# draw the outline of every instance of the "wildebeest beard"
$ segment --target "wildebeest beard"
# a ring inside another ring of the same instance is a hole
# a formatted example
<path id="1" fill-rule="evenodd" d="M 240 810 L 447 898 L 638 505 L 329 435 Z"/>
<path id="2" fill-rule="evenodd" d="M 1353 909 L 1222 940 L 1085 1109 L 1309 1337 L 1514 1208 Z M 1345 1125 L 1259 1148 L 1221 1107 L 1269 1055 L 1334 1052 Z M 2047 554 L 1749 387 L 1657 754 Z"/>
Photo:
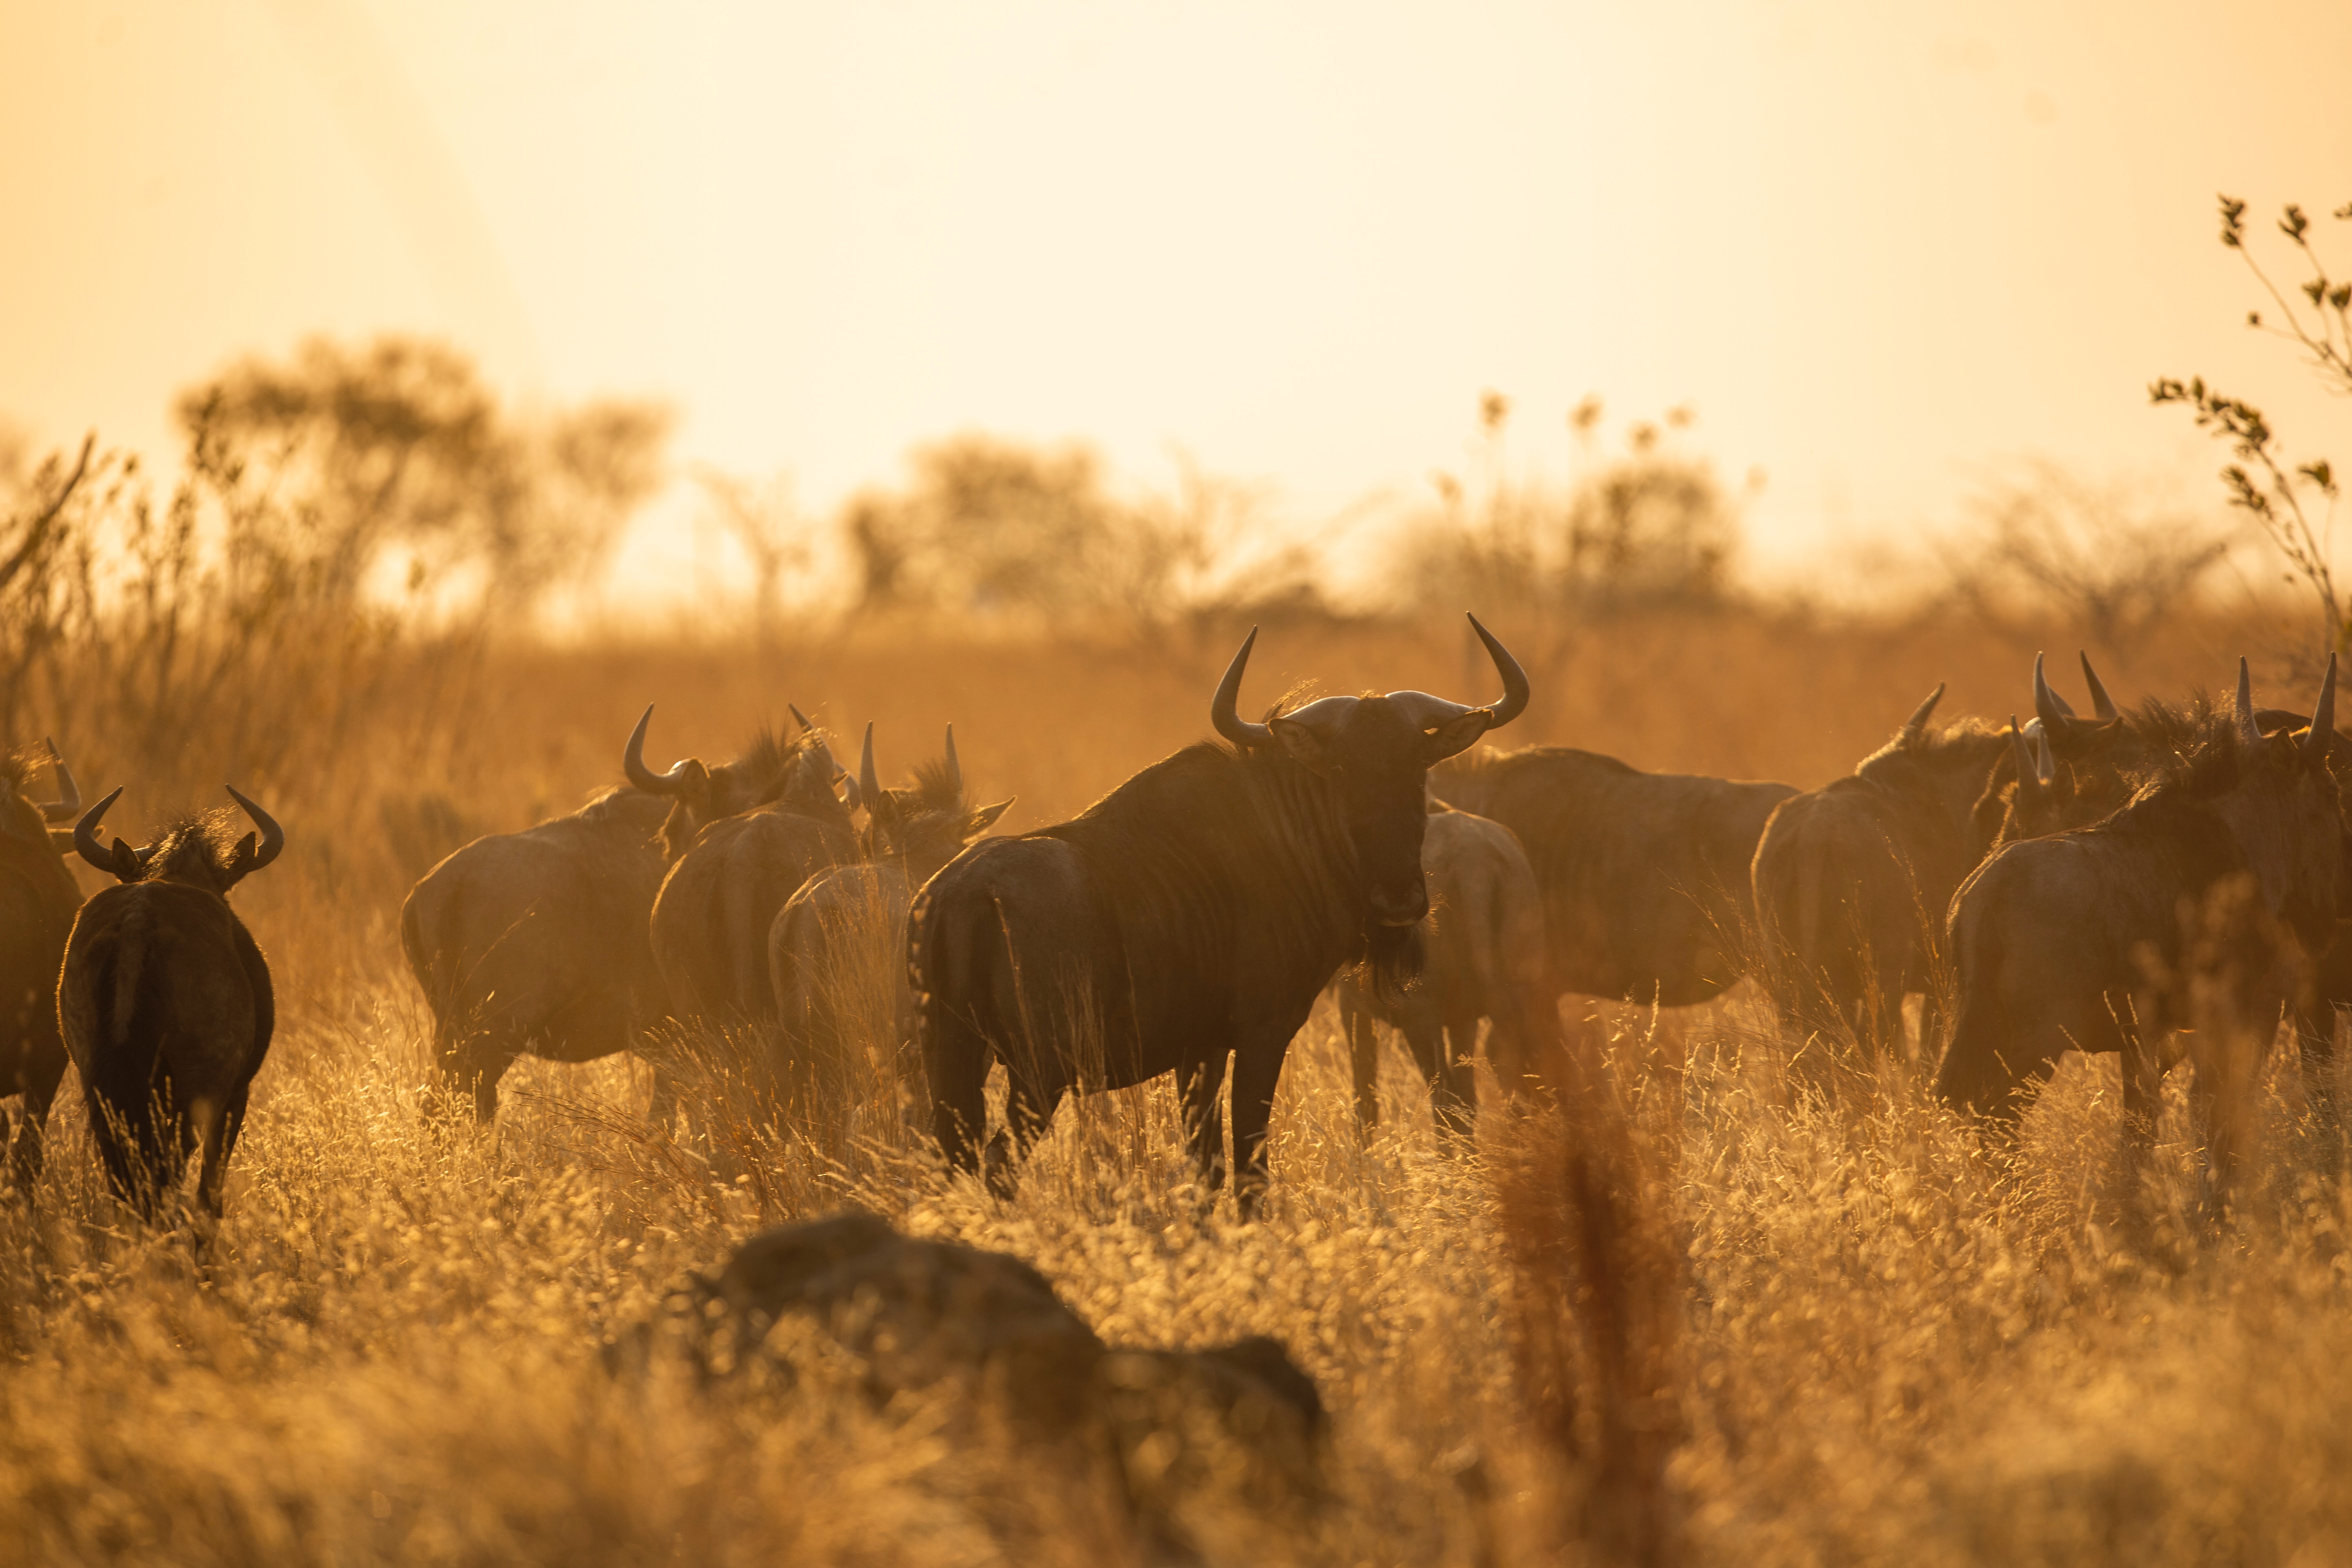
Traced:
<path id="1" fill-rule="evenodd" d="M 1424 960 L 1423 926 L 1418 923 L 1402 927 L 1368 922 L 1361 949 L 1352 969 L 1353 981 L 1384 1006 L 1398 1005 L 1421 974 Z"/>

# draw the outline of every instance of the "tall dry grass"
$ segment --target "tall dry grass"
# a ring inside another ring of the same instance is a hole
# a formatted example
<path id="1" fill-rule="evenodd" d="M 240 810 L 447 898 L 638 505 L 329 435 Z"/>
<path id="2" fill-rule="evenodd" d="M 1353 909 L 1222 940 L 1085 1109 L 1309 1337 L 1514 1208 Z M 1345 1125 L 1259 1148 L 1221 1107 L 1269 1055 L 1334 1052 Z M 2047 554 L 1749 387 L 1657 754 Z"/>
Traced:
<path id="1" fill-rule="evenodd" d="M 105 1196 L 78 1105 L 63 1104 L 37 1201 L 0 1214 L 0 1562 L 1108 1562 L 1133 1552 L 1066 1476 L 990 1440 L 940 1399 L 875 1407 L 821 1389 L 700 1388 L 673 1367 L 615 1376 L 600 1349 L 757 1227 L 849 1205 L 1031 1260 L 1110 1342 L 1187 1345 L 1271 1333 L 1316 1377 L 1335 1415 L 1328 1503 L 1302 1523 L 1204 1500 L 1185 1530 L 1212 1562 L 2336 1563 L 2352 1557 L 2352 1345 L 2345 1249 L 2352 1194 L 2332 1149 L 2310 1131 L 2292 1058 L 2267 1061 L 2241 1130 L 2247 1175 L 2231 1221 L 2204 1222 L 2185 1098 L 2175 1089 L 2145 1194 L 2120 1173 L 2115 1066 L 2071 1060 L 2030 1115 L 2014 1154 L 1989 1154 L 1899 1068 L 1822 1103 L 1796 1092 L 1768 1017 L 1748 989 L 1679 1016 L 1598 1007 L 1580 1039 L 1606 1123 L 1490 1119 L 1474 1152 L 1447 1152 L 1400 1051 L 1387 1056 L 1381 1132 L 1360 1144 L 1339 1031 L 1320 1014 L 1297 1041 L 1276 1110 L 1268 1214 L 1246 1226 L 1197 1188 L 1167 1084 L 1066 1107 L 1008 1203 L 947 1177 L 898 1115 L 878 1020 L 800 1118 L 771 1125 L 761 1086 L 699 1041 L 679 1119 L 655 1126 L 639 1064 L 519 1065 L 496 1130 L 448 1137 L 419 1123 L 426 1027 L 394 934 L 399 897 L 423 861 L 466 833 L 518 828 L 611 782 L 635 710 L 656 700 L 655 756 L 722 752 L 792 699 L 843 731 L 874 717 L 887 771 L 927 754 L 950 719 L 976 789 L 1021 796 L 1005 829 L 1056 819 L 1202 731 L 1223 638 L 1181 659 L 908 634 L 771 649 L 652 643 L 489 649 L 458 713 L 420 682 L 391 679 L 331 768 L 271 780 L 289 850 L 236 899 L 278 975 L 282 1009 L 207 1268 L 180 1237 L 136 1230 Z M 1939 679 L 1957 710 L 2020 709 L 2032 650 L 1957 625 L 1836 626 L 1728 615 L 1624 619 L 1601 631 L 1499 626 L 1528 658 L 1538 700 L 1515 739 L 1586 745 L 1650 766 L 1823 783 L 1871 750 Z M 1270 627 L 1245 701 L 1314 675 L 1330 690 L 1418 686 L 1482 697 L 1490 679 L 1449 625 Z M 2249 626 L 2207 623 L 2102 667 L 2119 700 L 2221 679 Z M 194 748 L 184 770 L 141 772 L 117 811 L 128 834 L 218 792 L 217 758 Z M 139 748 L 59 714 L 54 727 L 89 784 L 110 788 Z"/>

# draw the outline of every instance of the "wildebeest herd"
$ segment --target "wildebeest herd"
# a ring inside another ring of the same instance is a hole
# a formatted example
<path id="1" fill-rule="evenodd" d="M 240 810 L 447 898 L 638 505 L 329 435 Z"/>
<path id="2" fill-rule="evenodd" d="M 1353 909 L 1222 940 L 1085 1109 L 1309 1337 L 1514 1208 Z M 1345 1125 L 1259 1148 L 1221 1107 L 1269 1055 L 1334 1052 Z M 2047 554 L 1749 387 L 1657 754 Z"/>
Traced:
<path id="1" fill-rule="evenodd" d="M 2004 1132 L 2066 1050 L 2122 1054 L 2126 1150 L 2146 1151 L 2168 1066 L 2191 1058 L 2203 1109 L 2233 1079 L 2212 1037 L 2225 1016 L 2263 1051 L 2283 1015 L 2297 1035 L 2314 1111 L 2332 1127 L 2335 1006 L 2352 1000 L 2351 899 L 2330 660 L 2310 713 L 2255 709 L 2244 661 L 2226 703 L 2198 696 L 2118 711 L 2084 657 L 2092 716 L 2077 715 L 2034 665 L 2032 721 L 1936 720 L 1940 686 L 1850 775 L 1816 789 L 1657 773 L 1567 747 L 1470 751 L 1528 708 L 1528 679 L 1507 648 L 1473 617 L 1503 691 L 1477 707 L 1412 690 L 1277 704 L 1254 722 L 1239 706 L 1255 630 L 1213 691 L 1209 740 L 1145 767 L 1071 820 L 1006 837 L 983 837 L 1011 803 L 971 803 L 953 742 L 903 787 L 881 784 L 868 724 L 854 777 L 797 709 L 795 735 L 764 734 L 731 763 L 645 763 L 650 708 L 623 747 L 623 783 L 570 815 L 466 845 L 423 876 L 402 908 L 401 943 L 434 1019 L 428 1116 L 492 1118 L 501 1075 L 521 1055 L 576 1063 L 637 1049 L 654 1063 L 656 1117 L 678 1110 L 665 1037 L 702 1026 L 790 1090 L 855 1033 L 826 978 L 858 942 L 888 944 L 887 1071 L 950 1165 L 1003 1193 L 1065 1097 L 1174 1075 L 1192 1155 L 1212 1189 L 1223 1184 L 1226 1084 L 1244 1214 L 1265 1191 L 1268 1123 L 1288 1044 L 1330 989 L 1349 1043 L 1360 1116 L 1375 1114 L 1376 1019 L 1402 1031 L 1450 1141 L 1468 1131 L 1484 1057 L 1489 1091 L 1543 1093 L 1571 993 L 1664 1007 L 1694 1005 L 1753 976 L 1778 1010 L 1803 1084 L 1833 1094 L 1840 1068 L 1917 1061 L 1945 1101 Z M 269 971 L 226 895 L 284 847 L 278 824 L 232 789 L 257 830 L 232 843 L 219 822 L 191 816 L 142 849 L 95 834 L 121 789 L 89 809 L 56 752 L 12 759 L 0 797 L 0 1089 L 20 1096 L 10 1166 L 25 1193 L 39 1174 L 45 1115 L 71 1060 L 109 1179 L 127 1204 L 152 1215 L 198 1153 L 197 1205 L 213 1215 L 274 1018 Z M 74 852 L 120 883 L 81 902 L 63 854 Z M 1005 1116 L 992 1134 L 984 1088 L 1003 1068 Z M 45 761 L 58 798 L 32 799 Z M 1904 1001 L 1922 996 L 1914 1046 Z"/>

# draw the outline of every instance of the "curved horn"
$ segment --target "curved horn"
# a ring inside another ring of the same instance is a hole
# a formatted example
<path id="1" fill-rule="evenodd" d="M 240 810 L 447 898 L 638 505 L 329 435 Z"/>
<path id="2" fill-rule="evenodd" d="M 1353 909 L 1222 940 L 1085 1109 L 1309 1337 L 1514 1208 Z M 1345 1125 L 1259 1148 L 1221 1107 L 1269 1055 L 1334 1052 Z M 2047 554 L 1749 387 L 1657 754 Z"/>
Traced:
<path id="1" fill-rule="evenodd" d="M 2113 720 L 2118 716 L 2118 711 L 2096 674 L 2085 651 L 2077 651 L 2093 704 L 2095 718 L 2100 721 Z"/>
<path id="2" fill-rule="evenodd" d="M 1505 689 L 1501 699 L 1487 705 L 1494 716 L 1488 726 L 1489 730 L 1506 725 L 1522 714 L 1529 703 L 1530 689 L 1524 670 L 1505 647 L 1472 614 L 1468 618 L 1471 626 L 1485 646 L 1503 681 Z"/>
<path id="3" fill-rule="evenodd" d="M 1914 738 L 1920 734 L 1933 711 L 1947 689 L 1947 683 L 1940 683 L 1914 711 L 1902 726 L 1901 735 L 1906 738 Z"/>
<path id="4" fill-rule="evenodd" d="M 952 722 L 946 726 L 945 756 L 944 766 L 946 779 L 951 796 L 960 800 L 962 795 L 962 784 L 953 732 Z"/>
<path id="5" fill-rule="evenodd" d="M 1272 744 L 1273 733 L 1267 725 L 1243 721 L 1237 714 L 1238 693 L 1258 629 L 1254 626 L 1223 676 L 1212 700 L 1212 722 L 1218 733 L 1239 748 Z"/>
<path id="6" fill-rule="evenodd" d="M 787 707 L 789 712 L 803 732 L 813 731 L 814 728 L 808 717 L 793 704 L 788 700 Z"/>
<path id="7" fill-rule="evenodd" d="M 2335 738 L 2334 715 L 2336 657 L 2331 653 L 2313 713 L 2309 731 L 2302 745 L 2305 754 L 2315 761 L 2323 759 Z"/>
<path id="8" fill-rule="evenodd" d="M 2249 744 L 2260 744 L 2263 738 L 2256 721 L 2251 689 L 2250 666 L 2242 655 L 2240 660 L 2235 703 L 2235 714 L 2237 731 L 2240 740 Z"/>
<path id="9" fill-rule="evenodd" d="M 875 765 L 873 740 L 874 729 L 873 721 L 869 721 L 865 730 L 857 784 L 861 799 L 870 810 L 881 795 Z"/>
<path id="10" fill-rule="evenodd" d="M 2055 777 L 2054 757 L 2050 747 L 2046 731 L 2039 718 L 2027 721 L 2023 734 L 2031 742 L 2035 776 L 2040 783 L 2047 786 Z"/>
<path id="11" fill-rule="evenodd" d="M 2021 790 L 2048 782 L 2041 777 L 2039 761 L 2032 753 L 2032 750 L 2019 725 L 2016 716 L 2012 714 L 2011 720 L 2010 738 L 2011 742 L 2012 758 Z"/>
<path id="12" fill-rule="evenodd" d="M 654 705 L 649 704 L 633 730 L 625 747 L 623 760 L 625 774 L 631 784 L 640 790 L 655 794 L 675 794 L 674 783 L 685 773 L 688 763 L 684 761 L 676 762 L 667 773 L 656 774 L 646 766 L 643 759 L 643 748 Z"/>
<path id="13" fill-rule="evenodd" d="M 259 840 L 251 860 L 243 869 L 246 874 L 269 865 L 284 848 L 285 836 L 282 827 L 273 816 L 231 785 L 225 784 L 225 788 L 236 803 L 255 824 L 259 831 Z"/>
<path id="14" fill-rule="evenodd" d="M 2037 652 L 2034 668 L 2033 690 L 2036 714 L 2047 729 L 2056 730 L 2063 729 L 2063 721 L 2074 718 L 2074 710 L 2047 683 L 2044 672 L 2042 653 Z"/>
<path id="15" fill-rule="evenodd" d="M 123 785 L 119 787 L 89 808 L 76 823 L 73 833 L 74 847 L 89 864 L 110 874 L 119 875 L 121 869 L 116 859 L 99 846 L 95 832 L 100 820 L 123 792 Z"/>
<path id="16" fill-rule="evenodd" d="M 78 784 L 52 740 L 45 738 L 44 744 L 47 749 L 59 798 L 40 807 L 44 819 L 51 823 L 70 821 L 79 814 L 83 803 Z"/>

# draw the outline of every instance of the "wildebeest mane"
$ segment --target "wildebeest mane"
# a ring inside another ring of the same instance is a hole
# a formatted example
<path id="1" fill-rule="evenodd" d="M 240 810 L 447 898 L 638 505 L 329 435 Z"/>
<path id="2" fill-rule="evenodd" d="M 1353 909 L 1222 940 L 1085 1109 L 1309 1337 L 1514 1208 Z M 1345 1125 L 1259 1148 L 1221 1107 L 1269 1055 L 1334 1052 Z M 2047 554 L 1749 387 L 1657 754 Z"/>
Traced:
<path id="1" fill-rule="evenodd" d="M 1282 965 L 1330 970 L 1370 949 L 1361 915 L 1360 878 L 1344 824 L 1328 807 L 1321 780 L 1274 747 L 1240 752 L 1226 744 L 1202 741 L 1147 767 L 1069 821 L 1036 831 L 1071 843 L 1112 889 L 1130 977 L 1223 973 L 1234 962 L 1233 933 L 1245 913 L 1282 910 L 1291 918 L 1265 922 L 1282 935 Z M 1381 963 L 1393 973 L 1404 955 L 1382 943 Z"/>
<path id="2" fill-rule="evenodd" d="M 250 831 L 233 812 L 224 809 L 182 815 L 167 823 L 148 851 L 146 864 L 148 879 L 153 879 L 177 872 L 184 875 L 200 867 L 215 873 L 226 873 L 231 867 L 236 845 L 245 833 Z"/>
<path id="3" fill-rule="evenodd" d="M 1872 782 L 1895 784 L 1926 772 L 1941 772 L 1948 767 L 1975 765 L 1979 758 L 1989 766 L 1998 746 L 2006 744 L 2006 730 L 1977 717 L 1968 717 L 1915 733 L 1900 731 L 1856 766 L 1854 776 Z"/>

